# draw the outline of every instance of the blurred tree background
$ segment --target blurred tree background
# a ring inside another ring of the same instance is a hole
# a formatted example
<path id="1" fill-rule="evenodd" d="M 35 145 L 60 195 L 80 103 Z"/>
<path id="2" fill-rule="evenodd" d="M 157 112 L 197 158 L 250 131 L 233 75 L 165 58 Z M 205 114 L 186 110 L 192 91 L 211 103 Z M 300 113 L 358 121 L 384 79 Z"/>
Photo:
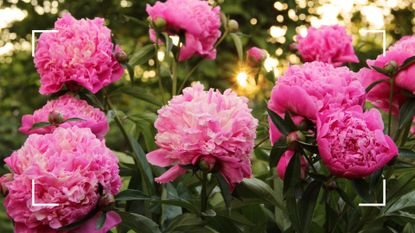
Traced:
<path id="1" fill-rule="evenodd" d="M 300 63 L 300 59 L 291 48 L 297 34 L 304 34 L 309 26 L 318 26 L 337 23 L 345 26 L 353 36 L 355 48 L 362 63 L 350 66 L 354 71 L 365 65 L 365 59 L 373 58 L 382 53 L 382 34 L 365 34 L 364 29 L 385 29 L 387 33 L 387 44 L 391 44 L 404 35 L 411 35 L 415 30 L 415 2 L 411 0 L 322 0 L 315 1 L 299 0 L 278 1 L 272 0 L 254 1 L 250 0 L 208 0 L 213 4 L 219 4 L 223 12 L 239 22 L 240 29 L 245 47 L 257 46 L 266 49 L 269 55 L 263 66 L 266 75 L 260 77 L 257 85 L 249 73 L 245 75 L 243 65 L 238 63 L 235 48 L 230 37 L 222 44 L 216 61 L 204 61 L 195 74 L 191 77 L 191 81 L 198 80 L 209 86 L 223 90 L 230 87 L 240 94 L 249 97 L 256 116 L 262 118 L 265 101 L 268 97 L 274 81 L 291 64 Z M 21 116 L 29 113 L 45 104 L 48 97 L 38 94 L 39 80 L 31 55 L 31 30 L 51 29 L 54 22 L 62 12 L 68 11 L 76 18 L 88 18 L 101 17 L 105 18 L 108 26 L 113 32 L 117 41 L 128 55 L 133 53 L 149 43 L 145 8 L 146 4 L 153 4 L 155 0 L 100 0 L 96 1 L 34 0 L 0 0 L 0 161 L 2 168 L 2 159 L 21 146 L 26 137 L 18 132 Z M 154 59 L 134 67 L 135 75 L 139 77 L 142 88 L 138 91 L 155 95 L 159 94 L 154 68 Z M 158 106 L 143 103 L 129 96 L 122 95 L 116 98 L 116 103 L 119 109 L 140 116 L 144 108 L 155 114 L 146 114 L 145 119 L 154 119 Z M 106 139 L 110 148 L 121 150 L 125 145 L 117 130 L 114 126 Z M 0 232 L 5 233 L 12 231 L 4 211 L 0 205 Z M 155 131 L 149 123 L 147 129 L 140 129 L 132 123 L 129 130 L 138 132 L 145 130 Z M 165 58 L 162 50 L 156 55 L 161 62 Z M 164 73 L 165 86 L 170 87 L 168 75 Z M 154 149 L 154 145 L 150 143 L 145 145 L 147 150 Z M 128 78 L 126 74 L 120 82 L 124 82 Z M 198 60 L 192 60 L 187 65 L 194 64 Z M 186 72 L 184 67 L 181 72 Z M 0 175 L 5 171 L 0 170 Z"/>

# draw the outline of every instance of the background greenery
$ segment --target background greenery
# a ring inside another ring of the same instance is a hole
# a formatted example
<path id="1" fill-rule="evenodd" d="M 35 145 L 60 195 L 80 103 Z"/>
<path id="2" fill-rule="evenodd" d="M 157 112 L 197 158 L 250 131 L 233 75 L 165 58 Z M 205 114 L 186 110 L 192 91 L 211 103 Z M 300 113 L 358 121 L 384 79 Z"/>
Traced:
<path id="1" fill-rule="evenodd" d="M 260 118 L 263 125 L 259 128 L 258 139 L 264 138 L 267 131 L 263 116 L 264 103 L 276 77 L 282 73 L 289 64 L 299 63 L 300 59 L 290 48 L 295 35 L 302 32 L 310 25 L 318 26 L 324 24 L 337 22 L 346 26 L 353 36 L 356 51 L 362 62 L 356 65 L 350 65 L 352 69 L 357 70 L 364 65 L 366 59 L 375 57 L 382 52 L 382 41 L 380 35 L 365 35 L 360 29 L 386 29 L 388 45 L 404 35 L 414 34 L 415 26 L 415 4 L 410 0 L 405 1 L 365 0 L 356 1 L 328 0 L 313 1 L 293 0 L 285 1 L 263 0 L 259 1 L 245 0 L 219 0 L 223 12 L 239 22 L 245 47 L 256 46 L 266 49 L 271 55 L 264 68 L 267 72 L 257 85 L 250 82 L 246 85 L 238 81 L 236 77 L 244 68 L 238 61 L 232 41 L 229 37 L 221 44 L 217 60 L 203 62 L 191 80 L 199 80 L 208 86 L 221 89 L 232 88 L 240 94 L 249 97 L 256 117 Z M 52 28 L 54 22 L 63 11 L 67 11 L 77 18 L 105 17 L 108 26 L 112 29 L 117 41 L 129 55 L 149 44 L 145 5 L 156 2 L 138 0 L 134 1 L 120 0 L 84 1 L 0 0 L 0 154 L 0 158 L 8 156 L 11 152 L 21 146 L 26 137 L 18 132 L 21 116 L 32 112 L 43 105 L 49 97 L 38 94 L 39 78 L 35 70 L 30 50 L 31 30 Z M 146 103 L 128 95 L 118 95 L 114 97 L 115 104 L 122 112 L 126 112 L 136 120 L 126 122 L 128 131 L 137 136 L 147 152 L 155 148 L 154 142 L 142 135 L 154 135 L 152 124 L 158 106 Z M 140 88 L 133 90 L 141 95 L 148 93 L 156 96 L 160 94 L 154 74 L 154 61 L 134 66 L 134 71 L 140 81 Z M 121 152 L 128 147 L 116 127 L 111 127 L 111 131 L 106 138 L 109 147 Z M 261 160 L 257 152 L 253 163 L 255 176 L 260 178 L 268 174 L 267 162 Z M 4 210 L 0 205 L 0 231 L 6 233 L 12 230 Z M 252 209 L 246 215 L 266 227 L 265 219 L 255 215 L 259 212 Z M 164 85 L 170 87 L 168 76 L 165 71 Z M 184 77 L 187 68 L 183 68 L 180 77 Z M 191 61 L 186 65 L 190 67 L 197 61 Z M 19 20 L 9 22 L 14 16 Z M 15 12 L 6 14 L 12 8 Z M 121 82 L 126 82 L 128 75 Z M 0 174 L 6 172 L 0 169 Z"/>

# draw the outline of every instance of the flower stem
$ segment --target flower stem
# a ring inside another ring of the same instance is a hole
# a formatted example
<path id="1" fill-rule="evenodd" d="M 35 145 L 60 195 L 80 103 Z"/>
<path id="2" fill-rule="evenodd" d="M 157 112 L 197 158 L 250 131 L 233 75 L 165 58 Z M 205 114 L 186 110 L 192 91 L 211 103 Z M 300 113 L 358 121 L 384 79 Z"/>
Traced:
<path id="1" fill-rule="evenodd" d="M 158 34 L 156 31 L 156 40 L 154 44 L 155 46 L 155 59 L 156 75 L 158 79 L 159 88 L 161 92 L 162 102 L 163 104 L 167 103 L 165 101 L 164 93 L 164 89 L 161 78 L 160 71 L 160 66 L 158 58 L 158 53 L 159 49 L 158 42 Z"/>
<path id="2" fill-rule="evenodd" d="M 389 102 L 389 106 L 388 123 L 388 135 L 390 136 L 391 134 L 392 118 L 393 99 L 394 89 L 395 81 L 394 77 L 391 77 L 390 82 L 391 89 L 390 91 Z"/>
<path id="3" fill-rule="evenodd" d="M 205 212 L 207 209 L 208 200 L 207 189 L 207 183 L 208 179 L 207 174 L 206 172 L 203 172 L 202 181 L 201 198 L 201 212 Z"/>

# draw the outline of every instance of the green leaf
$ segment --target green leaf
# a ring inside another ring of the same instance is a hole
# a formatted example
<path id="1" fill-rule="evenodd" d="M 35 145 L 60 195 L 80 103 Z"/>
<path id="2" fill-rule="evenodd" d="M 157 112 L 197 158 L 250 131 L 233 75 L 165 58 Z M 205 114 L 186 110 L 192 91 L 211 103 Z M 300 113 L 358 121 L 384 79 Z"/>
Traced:
<path id="1" fill-rule="evenodd" d="M 201 213 L 202 216 L 209 217 L 214 217 L 216 216 L 216 212 L 212 209 L 209 209 Z"/>
<path id="2" fill-rule="evenodd" d="M 193 213 L 199 214 L 198 213 L 200 212 L 198 208 L 198 206 L 196 206 L 192 203 L 186 200 L 178 198 L 174 199 L 168 199 L 164 200 L 156 199 L 152 199 L 151 202 L 156 203 L 178 206 L 184 208 Z"/>
<path id="3" fill-rule="evenodd" d="M 415 233 L 415 228 L 413 224 L 409 223 L 407 223 L 404 228 L 403 231 L 403 233 Z"/>
<path id="4" fill-rule="evenodd" d="M 414 210 L 415 210 L 415 191 L 411 191 L 413 192 L 405 193 L 407 194 L 401 196 L 400 198 L 393 202 L 389 202 L 388 204 L 383 210 L 386 215 L 394 212 L 405 211 L 409 209 Z"/>
<path id="5" fill-rule="evenodd" d="M 352 180 L 352 182 L 353 186 L 361 198 L 365 201 L 370 201 L 369 188 L 369 184 L 363 179 L 354 179 L 356 180 Z"/>
<path id="6" fill-rule="evenodd" d="M 399 157 L 401 157 L 415 159 L 415 151 L 414 151 L 410 149 L 403 148 L 399 148 Z"/>
<path id="7" fill-rule="evenodd" d="M 356 207 L 352 200 L 350 199 L 343 189 L 342 189 L 338 187 L 335 189 L 336 191 L 339 195 L 343 201 L 351 207 L 354 208 Z"/>
<path id="8" fill-rule="evenodd" d="M 375 81 L 368 86 L 366 87 L 365 92 L 368 93 L 377 85 L 383 82 L 389 82 L 389 80 L 387 79 L 381 79 L 376 81 Z"/>
<path id="9" fill-rule="evenodd" d="M 375 66 L 371 66 L 371 68 L 378 72 L 379 73 L 380 73 L 387 76 L 388 77 L 390 77 L 390 75 L 387 71 L 380 67 Z"/>
<path id="10" fill-rule="evenodd" d="M 241 39 L 239 35 L 235 33 L 230 33 L 230 35 L 233 41 L 237 51 L 238 57 L 240 61 L 243 61 L 244 56 L 243 51 L 243 47 Z"/>
<path id="11" fill-rule="evenodd" d="M 113 96 L 123 93 L 131 96 L 157 106 L 161 108 L 162 104 L 160 100 L 155 96 L 151 94 L 146 90 L 140 87 L 136 86 L 124 86 L 120 88 L 119 88 L 110 94 Z"/>
<path id="12" fill-rule="evenodd" d="M 290 113 L 287 111 L 286 111 L 284 116 L 284 120 L 285 124 L 290 131 L 295 131 L 297 130 L 297 126 L 296 125 L 292 119 Z"/>
<path id="13" fill-rule="evenodd" d="M 143 233 L 161 233 L 159 226 L 155 222 L 148 218 L 144 216 L 134 213 L 122 212 L 124 211 L 117 210 L 117 213 L 121 216 L 123 225 L 126 225 L 136 232 Z"/>
<path id="14" fill-rule="evenodd" d="M 402 63 L 403 64 L 399 67 L 399 71 L 403 70 L 412 65 L 415 64 L 415 56 L 413 56 L 408 58 Z"/>
<path id="15" fill-rule="evenodd" d="M 412 120 L 415 115 L 415 99 L 411 98 L 406 101 L 405 102 L 401 107 L 399 113 L 399 129 L 402 129 L 403 127 L 404 126 L 410 122 L 412 122 Z"/>
<path id="16" fill-rule="evenodd" d="M 266 204 L 277 206 L 282 209 L 282 203 L 279 203 L 277 199 L 274 195 L 273 191 L 270 186 L 263 181 L 259 179 L 253 178 L 249 179 L 244 179 L 241 183 L 236 186 L 235 191 L 239 198 L 253 199 L 257 199 L 262 201 Z"/>
<path id="17" fill-rule="evenodd" d="M 144 46 L 141 48 L 136 52 L 130 56 L 128 63 L 131 67 L 133 67 L 137 65 L 141 65 L 145 63 L 155 55 L 155 50 L 153 45 L 151 44 Z"/>
<path id="18" fill-rule="evenodd" d="M 130 64 L 126 63 L 123 64 L 123 65 L 127 70 L 128 74 L 130 78 L 131 83 L 134 83 L 135 79 L 134 73 L 134 69 Z"/>
<path id="19" fill-rule="evenodd" d="M 272 147 L 269 158 L 269 164 L 270 168 L 276 167 L 278 163 L 283 154 L 286 150 L 287 148 L 286 141 L 285 137 L 280 137 L 280 139 L 276 141 Z"/>
<path id="20" fill-rule="evenodd" d="M 293 130 L 288 128 L 285 122 L 279 115 L 268 108 L 267 109 L 268 114 L 271 119 L 273 123 L 282 134 L 286 136 Z"/>
<path id="21" fill-rule="evenodd" d="M 217 181 L 223 198 L 226 206 L 229 209 L 231 206 L 232 196 L 231 194 L 229 185 L 223 176 L 219 173 L 215 173 L 213 174 Z"/>
<path id="22" fill-rule="evenodd" d="M 29 130 L 31 130 L 45 127 L 47 126 L 51 126 L 51 123 L 47 122 L 37 122 L 36 124 L 35 122 Z"/>
<path id="23" fill-rule="evenodd" d="M 126 190 L 125 190 L 116 195 L 115 200 L 118 201 L 123 201 L 140 200 L 149 200 L 152 198 L 138 190 L 134 190 L 128 189 Z"/>
<path id="24" fill-rule="evenodd" d="M 69 118 L 63 121 L 63 123 L 67 122 L 80 121 L 85 121 L 85 120 L 81 118 L 77 118 L 76 117 L 72 118 Z"/>
<path id="25" fill-rule="evenodd" d="M 294 154 L 290 160 L 286 169 L 285 177 L 284 178 L 284 182 L 283 193 L 286 194 L 286 193 L 289 189 L 291 190 L 295 190 L 300 181 L 300 157 L 301 156 L 296 153 L 294 153 Z"/>
<path id="26" fill-rule="evenodd" d="M 167 233 L 174 232 L 182 232 L 189 229 L 203 225 L 203 222 L 200 217 L 194 214 L 185 213 L 185 214 L 179 216 L 173 219 L 171 222 L 168 226 L 165 232 Z"/>
<path id="27" fill-rule="evenodd" d="M 302 195 L 301 199 L 299 203 L 299 216 L 301 221 L 302 229 L 306 229 L 307 230 L 309 229 L 312 218 L 317 201 L 320 190 L 322 186 L 321 182 L 317 180 L 313 180 L 310 184 L 309 183 Z"/>
<path id="28" fill-rule="evenodd" d="M 105 225 L 107 214 L 104 210 L 99 217 L 96 222 L 96 230 L 99 230 L 100 229 Z"/>

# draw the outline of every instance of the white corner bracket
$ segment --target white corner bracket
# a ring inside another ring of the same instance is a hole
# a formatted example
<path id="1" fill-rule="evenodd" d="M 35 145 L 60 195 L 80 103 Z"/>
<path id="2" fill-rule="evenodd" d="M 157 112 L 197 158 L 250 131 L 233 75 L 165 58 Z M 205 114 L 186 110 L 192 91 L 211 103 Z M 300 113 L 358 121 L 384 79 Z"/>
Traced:
<path id="1" fill-rule="evenodd" d="M 382 203 L 359 203 L 359 206 L 362 207 L 382 207 L 386 206 L 386 179 L 383 179 L 383 199 Z"/>
<path id="2" fill-rule="evenodd" d="M 32 201 L 31 199 L 32 203 L 31 202 L 32 206 L 37 207 L 54 207 L 59 206 L 59 204 L 53 203 L 36 203 L 35 200 L 35 181 L 36 180 L 32 179 Z"/>
<path id="3" fill-rule="evenodd" d="M 359 31 L 363 34 L 372 33 L 382 33 L 383 47 L 383 56 L 387 55 L 386 54 L 386 30 L 382 29 L 383 30 L 374 30 L 362 29 Z"/>
<path id="4" fill-rule="evenodd" d="M 32 41 L 31 45 L 32 49 L 32 57 L 34 57 L 35 53 L 35 33 L 55 33 L 59 31 L 57 30 L 32 30 Z"/>

